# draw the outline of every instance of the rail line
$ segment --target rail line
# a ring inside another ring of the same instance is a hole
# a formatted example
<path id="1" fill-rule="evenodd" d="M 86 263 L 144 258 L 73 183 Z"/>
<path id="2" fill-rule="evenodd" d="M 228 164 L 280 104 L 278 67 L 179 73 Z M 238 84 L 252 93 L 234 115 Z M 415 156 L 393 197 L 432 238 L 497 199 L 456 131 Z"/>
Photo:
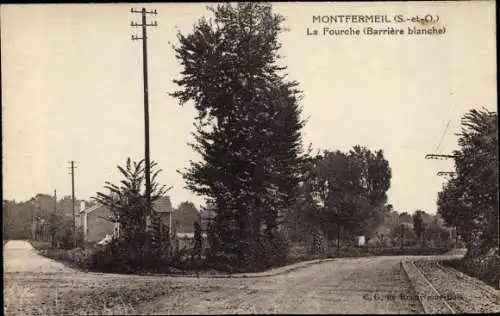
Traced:
<path id="1" fill-rule="evenodd" d="M 432 284 L 427 278 L 421 270 L 415 265 L 413 261 L 410 261 L 409 264 L 413 266 L 416 271 L 418 272 L 421 277 L 433 291 L 439 298 L 443 298 L 441 294 Z M 446 301 L 445 299 L 440 299 L 444 304 L 449 311 L 450 313 L 455 314 L 457 313 Z M 429 313 L 431 311 L 427 311 L 425 306 L 426 305 L 421 303 L 421 304 L 424 309 L 425 313 Z"/>

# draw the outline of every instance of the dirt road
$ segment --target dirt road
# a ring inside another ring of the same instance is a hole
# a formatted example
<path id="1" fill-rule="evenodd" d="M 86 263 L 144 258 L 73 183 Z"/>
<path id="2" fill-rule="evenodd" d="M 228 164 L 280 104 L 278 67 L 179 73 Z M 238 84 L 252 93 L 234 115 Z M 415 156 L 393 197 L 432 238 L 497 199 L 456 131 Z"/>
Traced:
<path id="1" fill-rule="evenodd" d="M 186 298 L 179 304 L 172 304 L 166 297 L 149 306 L 142 306 L 142 312 L 149 313 L 197 314 L 204 313 L 317 313 L 418 313 L 423 311 L 418 301 L 402 300 L 398 298 L 391 300 L 375 299 L 391 294 L 397 297 L 402 293 L 407 294 L 413 292 L 397 258 L 368 258 L 348 259 L 322 263 L 286 274 L 263 278 L 231 280 L 217 291 L 213 291 L 206 293 L 187 293 Z"/>
<path id="2" fill-rule="evenodd" d="M 67 268 L 61 263 L 55 261 L 39 255 L 35 249 L 27 242 L 19 240 L 13 240 L 6 243 L 3 249 L 4 258 L 3 265 L 4 273 L 19 272 L 17 273 L 26 272 L 53 273 L 72 272 L 72 270 Z"/>
<path id="3" fill-rule="evenodd" d="M 27 242 L 8 242 L 4 250 L 4 311 L 9 315 L 42 314 L 60 315 L 65 314 L 202 314 L 267 313 L 423 313 L 422 308 L 400 263 L 406 257 L 382 257 L 339 259 L 312 265 L 286 273 L 272 276 L 245 278 L 201 278 L 140 276 L 88 273 L 73 270 L 38 255 Z"/>

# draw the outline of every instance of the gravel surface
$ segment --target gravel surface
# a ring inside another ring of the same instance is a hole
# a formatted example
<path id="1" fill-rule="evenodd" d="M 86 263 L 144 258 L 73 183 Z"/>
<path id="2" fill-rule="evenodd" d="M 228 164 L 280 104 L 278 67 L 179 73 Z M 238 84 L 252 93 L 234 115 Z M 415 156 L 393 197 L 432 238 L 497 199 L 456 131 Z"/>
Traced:
<path id="1" fill-rule="evenodd" d="M 152 304 L 145 304 L 139 307 L 140 313 L 155 314 L 225 314 L 258 313 L 417 313 L 422 312 L 420 304 L 416 301 L 401 299 L 401 294 L 412 294 L 412 289 L 404 273 L 401 269 L 398 258 L 390 257 L 343 259 L 320 263 L 286 274 L 263 278 L 233 279 L 228 279 L 221 283 L 218 291 L 185 293 L 184 299 L 174 302 L 168 297 L 161 298 Z"/>
<path id="2" fill-rule="evenodd" d="M 60 263 L 39 255 L 29 242 L 18 240 L 13 240 L 5 243 L 3 250 L 4 259 L 3 263 L 4 273 L 17 272 L 28 272 L 51 273 L 74 272 L 61 263 Z"/>
<path id="3" fill-rule="evenodd" d="M 415 292 L 401 266 L 400 261 L 409 257 L 374 257 L 339 259 L 312 264 L 305 264 L 299 269 L 288 270 L 281 268 L 287 273 L 275 274 L 268 272 L 257 277 L 221 278 L 200 278 L 126 275 L 87 273 L 72 269 L 39 255 L 28 242 L 10 241 L 4 248 L 4 310 L 7 315 L 78 315 L 98 314 L 102 315 L 121 314 L 220 314 L 263 313 L 422 313 L 423 309 L 418 300 L 414 300 Z"/>
<path id="4" fill-rule="evenodd" d="M 500 313 L 500 292 L 492 287 L 476 279 L 463 274 L 453 269 L 447 268 L 442 266 L 435 261 L 418 261 L 414 264 L 422 271 L 425 276 L 456 313 Z"/>

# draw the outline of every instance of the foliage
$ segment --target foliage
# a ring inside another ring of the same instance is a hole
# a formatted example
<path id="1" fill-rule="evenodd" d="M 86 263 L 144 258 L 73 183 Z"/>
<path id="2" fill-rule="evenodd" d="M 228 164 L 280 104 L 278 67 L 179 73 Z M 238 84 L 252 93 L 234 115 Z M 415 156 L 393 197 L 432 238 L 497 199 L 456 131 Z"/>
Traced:
<path id="1" fill-rule="evenodd" d="M 183 104 L 192 100 L 198 113 L 195 124 L 195 143 L 190 145 L 202 156 L 202 162 L 194 162 L 182 173 L 189 189 L 197 194 L 207 196 L 215 211 L 211 231 L 211 246 L 215 253 L 221 252 L 230 257 L 235 257 L 235 264 L 242 266 L 254 264 L 260 238 L 269 238 L 277 229 L 280 216 L 292 205 L 299 180 L 300 146 L 300 130 L 304 124 L 299 117 L 301 111 L 297 102 L 300 97 L 296 82 L 287 81 L 280 73 L 287 68 L 277 66 L 279 44 L 278 35 L 283 31 L 281 24 L 283 17 L 273 13 L 269 4 L 251 3 L 222 4 L 210 9 L 214 16 L 214 20 L 200 19 L 189 35 L 178 34 L 180 45 L 174 48 L 183 68 L 181 79 L 175 81 L 182 89 L 171 94 Z"/>
<path id="2" fill-rule="evenodd" d="M 15 239 L 32 239 L 32 238 L 48 240 L 49 237 L 54 237 L 57 231 L 61 230 L 58 238 L 61 238 L 66 225 L 72 230 L 72 223 L 63 223 L 68 218 L 73 216 L 73 204 L 71 196 L 66 196 L 56 202 L 55 197 L 42 193 L 38 193 L 27 201 L 3 200 L 3 206 L 2 210 L 4 238 Z M 90 203 L 83 200 L 76 199 L 76 207 L 82 202 Z M 56 220 L 56 222 L 50 229 L 49 222 Z M 67 231 L 66 236 L 72 236 Z M 54 216 L 58 217 L 57 221 Z"/>
<path id="3" fill-rule="evenodd" d="M 364 147 L 356 146 L 346 154 L 340 151 L 327 151 L 310 159 L 302 193 L 306 196 L 296 205 L 303 217 L 308 219 L 308 224 L 319 228 L 327 235 L 328 239 L 339 238 L 341 229 L 348 235 L 364 235 L 371 236 L 382 221 L 388 210 L 386 193 L 390 186 L 391 170 L 387 161 L 384 157 L 382 150 L 373 152 Z"/>
<path id="4" fill-rule="evenodd" d="M 97 196 L 92 198 L 96 201 L 108 207 L 113 214 L 112 218 L 108 218 L 109 221 L 118 222 L 120 226 L 120 236 L 125 242 L 133 247 L 142 247 L 148 240 L 146 233 L 147 224 L 146 219 L 147 215 L 153 215 L 153 213 L 147 213 L 147 203 L 145 191 L 145 159 L 133 163 L 129 157 L 124 167 L 120 166 L 117 167 L 124 178 L 119 185 L 114 184 L 107 181 L 105 187 L 108 193 L 97 192 Z M 161 169 L 156 170 L 157 165 L 154 161 L 150 163 L 151 177 L 151 201 L 152 203 L 166 194 L 169 189 L 165 186 L 158 183 L 157 179 Z"/>
<path id="5" fill-rule="evenodd" d="M 443 262 L 444 264 L 452 267 L 469 275 L 477 278 L 494 287 L 498 290 L 500 290 L 500 256 L 498 247 L 495 247 L 486 252 L 477 250 L 469 251 L 463 259 L 448 260 Z"/>
<path id="6" fill-rule="evenodd" d="M 81 231 L 73 229 L 73 220 L 71 217 L 65 216 L 59 212 L 54 212 L 50 214 L 48 221 L 48 229 L 52 246 L 58 248 L 66 249 L 70 249 L 83 244 L 83 235 Z"/>
<path id="7" fill-rule="evenodd" d="M 183 201 L 185 202 L 180 203 L 176 210 L 172 213 L 172 225 L 175 226 L 178 231 L 187 232 L 194 232 L 193 228 L 194 222 L 200 222 L 201 216 L 195 205 L 192 203 L 187 201 Z"/>
<path id="8" fill-rule="evenodd" d="M 4 239 L 28 239 L 32 237 L 31 228 L 33 216 L 35 209 L 33 204 L 28 202 L 23 202 L 17 203 L 14 201 L 3 200 L 2 215 L 2 220 Z"/>
<path id="9" fill-rule="evenodd" d="M 484 108 L 480 110 L 472 109 L 462 117 L 462 130 L 459 136 L 458 143 L 461 149 L 454 151 L 456 170 L 456 174 L 443 188 L 438 197 L 438 212 L 448 226 L 456 226 L 466 242 L 472 247 L 474 242 L 473 233 L 480 238 L 478 247 L 490 248 L 499 244 L 498 219 L 498 119 L 497 113 L 488 111 Z"/>
<path id="10" fill-rule="evenodd" d="M 412 223 L 413 221 L 412 216 L 407 212 L 403 212 L 399 214 L 399 222 L 402 223 Z"/>
<path id="11" fill-rule="evenodd" d="M 272 232 L 268 232 L 269 236 L 264 236 L 260 235 L 257 244 L 257 250 L 255 256 L 256 258 L 260 258 L 255 266 L 255 270 L 264 270 L 269 268 L 282 266 L 286 264 L 287 256 L 289 249 L 289 244 L 286 238 L 281 231 L 274 231 Z"/>

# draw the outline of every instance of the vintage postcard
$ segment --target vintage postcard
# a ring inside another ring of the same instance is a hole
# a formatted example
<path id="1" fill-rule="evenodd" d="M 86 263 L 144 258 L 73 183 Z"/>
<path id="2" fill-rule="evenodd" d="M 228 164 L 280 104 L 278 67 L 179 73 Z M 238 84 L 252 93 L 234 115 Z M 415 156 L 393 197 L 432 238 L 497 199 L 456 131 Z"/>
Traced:
<path id="1" fill-rule="evenodd" d="M 1 4 L 2 141 L 3 159 L 3 247 L 4 311 L 5 315 L 169 314 L 329 313 L 338 314 L 411 313 L 492 313 L 500 311 L 497 78 L 495 1 L 394 1 L 388 2 L 297 2 L 50 4 Z"/>

